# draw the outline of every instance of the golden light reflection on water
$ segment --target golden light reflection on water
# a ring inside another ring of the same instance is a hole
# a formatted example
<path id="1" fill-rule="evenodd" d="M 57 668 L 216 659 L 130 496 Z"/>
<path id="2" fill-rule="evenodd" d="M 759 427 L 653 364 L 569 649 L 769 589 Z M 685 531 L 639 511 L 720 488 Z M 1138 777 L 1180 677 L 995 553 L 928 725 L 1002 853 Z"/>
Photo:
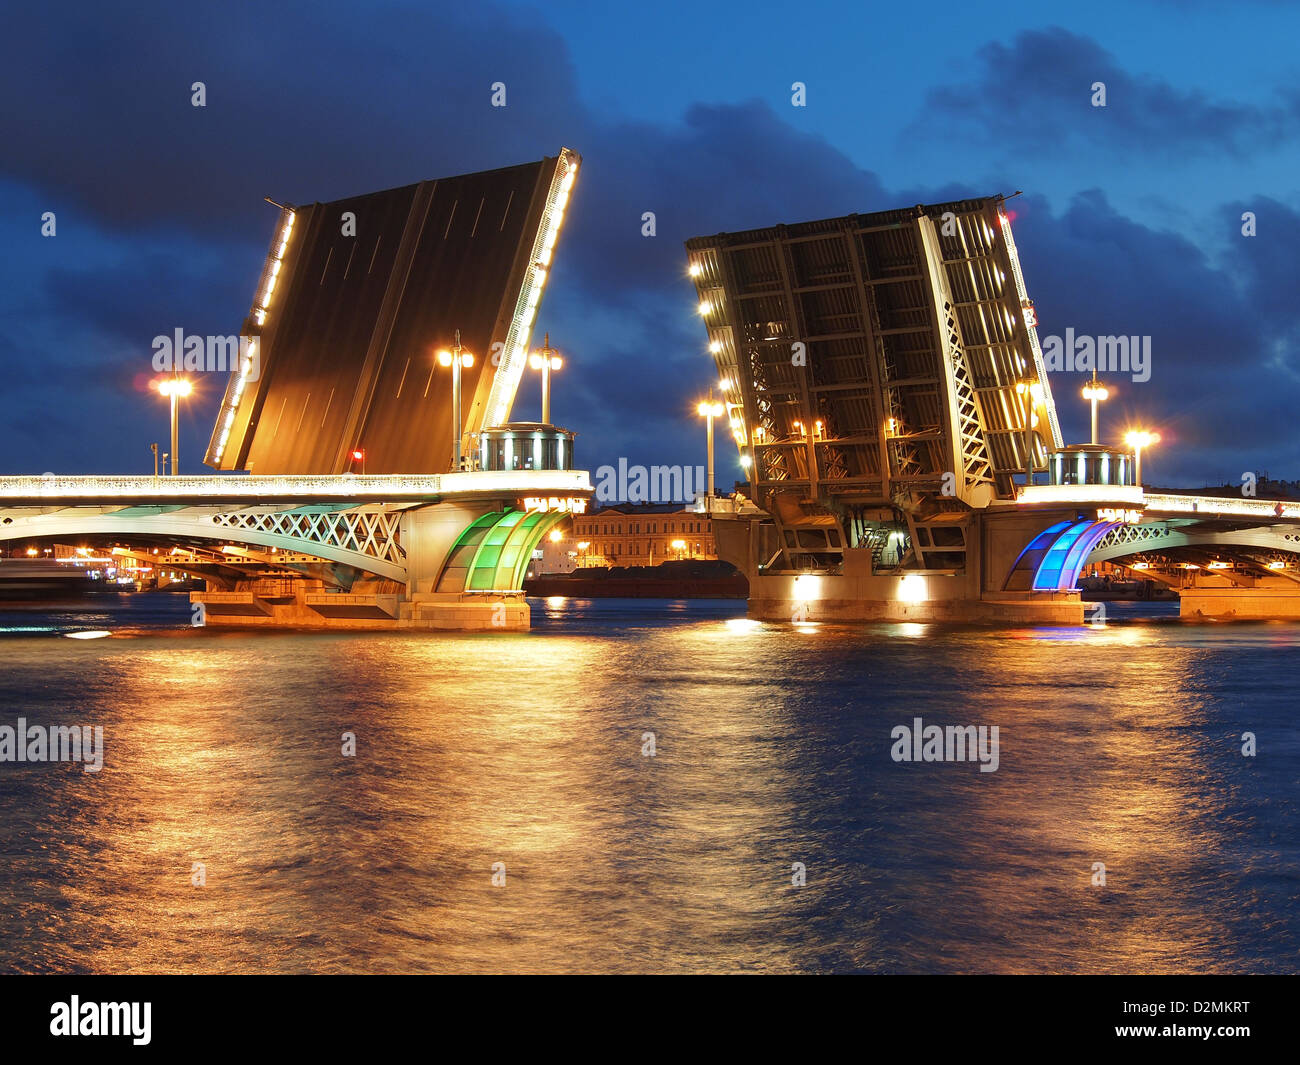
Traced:
<path id="1" fill-rule="evenodd" d="M 1086 694 L 1086 701 L 1063 700 L 1037 676 L 959 719 L 999 724 L 1002 761 L 995 786 L 969 788 L 964 816 L 997 833 L 977 847 L 991 856 L 990 866 L 964 884 L 988 919 L 1010 909 L 1057 919 L 1054 939 L 1040 943 L 1035 966 L 1050 971 L 1163 971 L 1213 959 L 1213 936 L 1168 919 L 1169 901 L 1177 897 L 1188 912 L 1196 912 L 1194 853 L 1213 836 L 1200 811 L 1188 810 L 1188 798 L 1205 790 L 1205 753 L 1185 731 L 1197 724 L 1196 704 L 1175 686 L 1153 694 L 1112 659 L 1091 660 L 1103 647 L 1128 648 L 1149 642 L 1141 633 L 1092 634 L 1069 660 L 1070 685 Z M 963 969 L 1024 972 L 1025 959 L 996 961 L 978 947 L 960 954 Z M 1130 918 L 1113 923 L 1102 912 L 1116 903 Z M 1165 898 L 1138 905 L 1154 882 Z M 1170 676 L 1183 674 L 1177 653 L 1164 664 Z M 1105 886 L 1092 881 L 1104 872 Z"/>
<path id="2" fill-rule="evenodd" d="M 31 712 L 104 722 L 108 746 L 103 774 L 31 772 L 30 821 L 6 831 L 33 900 L 18 914 L 0 967 L 116 971 L 823 971 L 1199 971 L 1235 965 L 1231 921 L 1262 919 L 1232 886 L 1253 816 L 1241 810 L 1237 706 L 1214 699 L 1223 670 L 1300 645 L 1296 628 L 1231 638 L 1141 624 L 1081 630 L 963 630 L 911 623 L 871 626 L 765 624 L 735 617 L 656 623 L 636 615 L 591 632 L 449 637 L 205 634 L 91 642 L 24 640 L 9 669 L 15 690 L 47 692 Z M 983 775 L 975 765 L 893 763 L 889 730 L 916 717 L 938 724 L 998 725 L 1000 768 Z M 1105 862 L 1107 886 L 1092 887 L 1093 862 Z M 356 735 L 356 757 L 341 754 L 344 732 Z M 193 862 L 205 863 L 206 886 L 192 884 Z M 492 885 L 494 863 L 504 863 L 505 887 Z M 791 883 L 797 862 L 806 869 L 806 887 Z"/>

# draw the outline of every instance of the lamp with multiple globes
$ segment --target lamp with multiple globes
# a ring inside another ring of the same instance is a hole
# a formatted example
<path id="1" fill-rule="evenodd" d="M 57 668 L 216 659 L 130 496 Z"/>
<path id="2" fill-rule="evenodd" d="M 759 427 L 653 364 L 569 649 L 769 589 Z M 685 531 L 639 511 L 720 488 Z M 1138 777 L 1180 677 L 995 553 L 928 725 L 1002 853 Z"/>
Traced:
<path id="1" fill-rule="evenodd" d="M 1091 444 L 1098 445 L 1098 402 L 1105 401 L 1109 396 L 1109 391 L 1107 387 L 1096 381 L 1095 374 L 1093 380 L 1082 388 L 1082 396 L 1091 403 Z"/>
<path id="2" fill-rule="evenodd" d="M 171 475 L 175 476 L 178 472 L 178 400 L 182 397 L 189 396 L 193 390 L 192 384 L 188 379 L 177 377 L 168 377 L 158 381 L 157 386 L 160 394 L 169 398 L 170 402 L 171 458 Z"/>
<path id="3" fill-rule="evenodd" d="M 473 368 L 475 357 L 461 346 L 460 329 L 456 329 L 454 345 L 450 350 L 442 349 L 437 352 L 437 360 L 440 366 L 451 368 L 453 376 L 453 397 L 452 426 L 454 450 L 454 471 L 460 471 L 462 467 L 462 436 L 463 428 L 461 416 L 461 380 L 462 368 Z"/>
<path id="4" fill-rule="evenodd" d="M 1127 432 L 1124 439 L 1126 444 L 1134 450 L 1134 481 L 1137 486 L 1142 487 L 1142 476 L 1141 463 L 1143 450 L 1159 442 L 1160 434 L 1144 430 L 1132 430 Z"/>
<path id="5" fill-rule="evenodd" d="M 708 467 L 707 496 L 709 500 L 713 499 L 715 492 L 714 459 L 714 437 L 713 422 L 715 418 L 723 416 L 725 408 L 723 404 L 714 400 L 711 391 L 708 400 L 700 402 L 697 407 L 697 414 L 706 419 L 707 427 L 707 449 Z"/>
<path id="6" fill-rule="evenodd" d="M 563 365 L 563 359 L 557 352 L 550 348 L 549 341 L 549 332 L 544 335 L 544 345 L 530 356 L 529 363 L 530 367 L 536 370 L 540 370 L 542 375 L 542 423 L 550 425 L 550 376 L 552 372 L 561 369 Z"/>

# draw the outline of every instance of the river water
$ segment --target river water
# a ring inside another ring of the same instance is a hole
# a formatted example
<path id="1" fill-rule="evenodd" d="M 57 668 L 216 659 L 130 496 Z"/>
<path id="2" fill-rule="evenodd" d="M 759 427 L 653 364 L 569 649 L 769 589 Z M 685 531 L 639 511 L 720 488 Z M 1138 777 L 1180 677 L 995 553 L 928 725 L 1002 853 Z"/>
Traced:
<path id="1" fill-rule="evenodd" d="M 748 622 L 740 601 L 535 601 L 532 633 L 469 635 L 227 632 L 191 628 L 184 596 L 153 595 L 63 612 L 0 611 L 0 725 L 102 725 L 105 749 L 100 773 L 67 763 L 0 763 L 0 972 L 584 972 L 588 971 L 1145 972 L 1293 972 L 1300 968 L 1300 744 L 1296 713 L 1300 625 L 1181 625 L 1172 606 L 1107 604 L 1110 625 L 1082 630 L 962 628 L 910 624 L 789 626 Z M 894 761 L 893 728 L 927 724 L 999 727 L 998 769 L 982 773 L 977 762 Z M 87 628 L 111 632 L 102 640 L 65 638 Z M 1243 733 L 1253 733 L 1257 754 L 1243 755 Z"/>

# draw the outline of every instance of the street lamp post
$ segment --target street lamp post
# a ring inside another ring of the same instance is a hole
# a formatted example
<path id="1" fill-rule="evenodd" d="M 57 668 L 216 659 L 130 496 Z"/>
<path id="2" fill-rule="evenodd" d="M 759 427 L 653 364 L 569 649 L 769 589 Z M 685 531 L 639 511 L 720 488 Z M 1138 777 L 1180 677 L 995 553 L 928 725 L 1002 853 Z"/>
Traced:
<path id="1" fill-rule="evenodd" d="M 1083 398 L 1091 402 L 1091 444 L 1098 445 L 1098 404 L 1109 397 L 1109 389 L 1097 382 L 1095 370 L 1090 384 L 1085 385 L 1082 391 Z"/>
<path id="2" fill-rule="evenodd" d="M 187 379 L 175 377 L 162 379 L 158 385 L 160 394 L 170 397 L 171 459 L 171 475 L 175 476 L 178 471 L 178 401 L 180 397 L 189 395 L 192 390 L 192 385 Z"/>
<path id="3" fill-rule="evenodd" d="M 1036 417 L 1035 404 L 1042 402 L 1043 392 L 1042 384 L 1035 380 L 1021 380 L 1016 383 L 1016 391 L 1025 397 L 1025 409 L 1026 487 L 1031 486 L 1033 482 L 1034 461 L 1033 428 Z"/>
<path id="4" fill-rule="evenodd" d="M 724 406 L 713 399 L 712 390 L 710 390 L 709 400 L 698 403 L 697 414 L 706 418 L 707 430 L 707 458 L 708 462 L 707 489 L 707 498 L 711 501 L 715 493 L 714 456 L 714 418 L 721 416 L 724 412 Z"/>
<path id="5" fill-rule="evenodd" d="M 159 452 L 157 443 L 152 443 L 151 448 L 153 459 L 154 472 L 153 475 L 155 480 L 157 480 L 159 476 Z"/>
<path id="6" fill-rule="evenodd" d="M 453 469 L 458 472 L 461 468 L 462 454 L 461 389 L 461 375 L 462 367 L 469 368 L 474 365 L 474 356 L 463 349 L 460 340 L 460 332 L 458 328 L 455 332 L 455 341 L 452 350 L 441 350 L 436 354 L 440 365 L 451 368 L 453 375 L 453 427 L 455 464 Z"/>
<path id="7" fill-rule="evenodd" d="M 1134 479 L 1137 486 L 1142 487 L 1141 461 L 1143 449 L 1159 442 L 1160 438 L 1159 434 L 1141 430 L 1135 430 L 1127 433 L 1124 442 L 1133 448 L 1135 460 L 1134 469 Z"/>
<path id="8" fill-rule="evenodd" d="M 542 374 L 542 423 L 550 425 L 550 375 L 553 370 L 558 370 L 563 366 L 563 361 L 559 354 L 549 347 L 549 333 L 545 333 L 543 347 L 530 356 L 530 366 L 534 369 L 539 369 Z"/>

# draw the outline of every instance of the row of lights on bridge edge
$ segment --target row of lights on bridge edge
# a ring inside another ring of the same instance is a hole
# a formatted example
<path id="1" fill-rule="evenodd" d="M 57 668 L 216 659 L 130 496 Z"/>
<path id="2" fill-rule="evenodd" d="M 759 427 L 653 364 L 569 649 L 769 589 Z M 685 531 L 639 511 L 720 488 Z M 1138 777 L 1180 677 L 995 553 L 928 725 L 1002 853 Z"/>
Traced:
<path id="1" fill-rule="evenodd" d="M 1082 388 L 1082 397 L 1091 403 L 1091 445 L 1098 445 L 1098 404 L 1110 397 L 1109 388 L 1097 381 L 1095 371 L 1092 380 Z M 1143 429 L 1136 429 L 1125 432 L 1124 443 L 1133 450 L 1135 458 L 1135 482 L 1140 485 L 1141 452 L 1160 441 L 1160 434 Z M 1027 436 L 1037 424 L 1036 407 L 1043 404 L 1044 394 L 1042 384 L 1036 380 L 1016 381 L 1015 387 L 1018 394 L 1025 396 L 1028 409 Z M 709 400 L 699 402 L 697 410 L 699 415 L 708 419 L 710 466 L 710 486 L 712 482 L 712 419 L 725 413 L 724 405 L 714 402 L 711 390 Z M 710 301 L 702 300 L 696 308 L 701 317 L 706 317 L 715 309 Z M 703 271 L 699 262 L 689 262 L 686 274 L 694 280 Z M 732 425 L 738 444 L 743 448 L 744 442 L 740 424 L 737 419 L 732 419 Z M 708 351 L 715 356 L 721 352 L 722 346 L 717 340 L 709 342 Z M 815 422 L 814 439 L 823 436 L 824 424 L 820 419 Z M 747 470 L 752 464 L 752 458 L 742 451 L 740 462 Z M 802 436 L 806 434 L 802 421 L 794 421 L 793 428 Z M 730 379 L 723 379 L 718 383 L 724 394 L 731 386 Z M 895 419 L 890 418 L 886 430 L 892 434 L 896 430 Z M 762 433 L 762 427 L 756 427 L 756 435 Z"/>

